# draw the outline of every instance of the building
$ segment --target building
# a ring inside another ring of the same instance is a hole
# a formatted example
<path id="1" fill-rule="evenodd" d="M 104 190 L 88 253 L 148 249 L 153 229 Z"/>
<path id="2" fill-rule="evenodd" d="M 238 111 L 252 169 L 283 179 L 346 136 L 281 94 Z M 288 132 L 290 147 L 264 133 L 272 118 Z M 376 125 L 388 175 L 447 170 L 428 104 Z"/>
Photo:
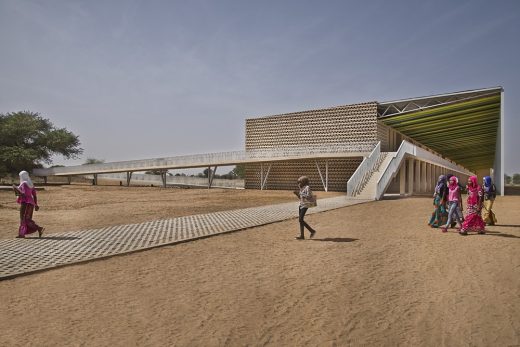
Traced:
<path id="1" fill-rule="evenodd" d="M 453 172 L 463 179 L 474 173 L 481 178 L 486 175 L 493 176 L 498 190 L 503 193 L 503 88 L 497 87 L 386 102 L 372 102 L 246 119 L 245 152 L 293 150 L 334 153 L 336 148 L 349 147 L 341 158 L 337 157 L 290 160 L 282 162 L 246 164 L 245 188 L 253 189 L 261 187 L 265 189 L 294 189 L 297 178 L 302 175 L 309 176 L 315 190 L 357 191 L 353 194 L 377 195 L 377 184 L 385 185 L 384 191 L 404 194 L 431 191 L 439 174 Z M 371 152 L 379 143 L 378 155 L 359 156 L 359 152 Z M 371 160 L 366 171 L 359 173 L 361 163 Z M 379 181 L 385 173 L 392 178 L 386 184 Z M 398 155 L 402 157 L 397 164 L 395 159 Z M 393 160 L 394 168 L 387 172 Z M 410 147 L 410 154 L 402 145 Z"/>
<path id="2" fill-rule="evenodd" d="M 246 119 L 245 150 L 239 151 L 202 154 L 42 169 L 35 169 L 33 174 L 46 178 L 52 176 L 71 176 L 91 176 L 95 185 L 99 174 L 126 173 L 126 185 L 130 185 L 133 173 L 154 170 L 161 171 L 162 186 L 167 186 L 167 170 L 190 168 L 208 168 L 208 172 L 215 172 L 218 166 L 245 164 L 244 187 L 250 189 L 295 189 L 297 178 L 302 175 L 309 176 L 314 190 L 329 190 L 346 192 L 348 196 L 367 199 L 381 199 L 386 192 L 407 195 L 431 192 L 440 174 L 454 173 L 462 180 L 475 173 L 480 178 L 488 174 L 493 177 L 499 193 L 504 192 L 503 165 L 504 93 L 501 87 L 489 88 L 386 102 L 371 102 L 255 118 Z M 212 187 L 213 176 L 209 175 L 207 186 Z"/>

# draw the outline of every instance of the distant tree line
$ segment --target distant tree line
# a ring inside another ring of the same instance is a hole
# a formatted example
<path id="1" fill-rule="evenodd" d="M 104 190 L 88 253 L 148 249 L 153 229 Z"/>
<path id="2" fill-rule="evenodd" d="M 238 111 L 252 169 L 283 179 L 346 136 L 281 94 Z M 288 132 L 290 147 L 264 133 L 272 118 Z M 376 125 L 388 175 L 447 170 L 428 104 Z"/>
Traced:
<path id="1" fill-rule="evenodd" d="M 245 172 L 245 166 L 242 164 L 240 164 L 235 166 L 232 170 L 225 174 L 215 174 L 213 178 L 228 179 L 243 179 Z M 208 178 L 208 174 L 213 172 L 213 170 L 205 168 L 201 173 L 188 175 L 184 173 L 177 173 L 174 175 L 168 171 L 167 174 L 168 176 L 185 177 L 191 177 Z M 152 170 L 144 172 L 146 173 L 144 174 L 159 175 L 164 171 L 159 170 Z"/>
<path id="2" fill-rule="evenodd" d="M 520 185 L 520 173 L 516 173 L 511 176 L 510 176 L 507 174 L 504 175 L 504 181 L 505 185 Z"/>

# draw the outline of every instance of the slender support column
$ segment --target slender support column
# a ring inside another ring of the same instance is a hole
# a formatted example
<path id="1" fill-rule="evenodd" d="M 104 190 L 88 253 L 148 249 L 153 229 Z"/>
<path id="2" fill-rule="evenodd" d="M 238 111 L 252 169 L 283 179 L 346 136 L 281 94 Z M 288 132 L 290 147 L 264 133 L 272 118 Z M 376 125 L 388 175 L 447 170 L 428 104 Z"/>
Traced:
<path id="1" fill-rule="evenodd" d="M 47 184 L 48 182 L 48 178 L 49 177 L 45 176 L 42 178 L 44 179 L 44 183 Z"/>
<path id="2" fill-rule="evenodd" d="M 495 158 L 493 174 L 494 178 L 495 185 L 497 189 L 497 193 L 504 197 L 505 181 L 504 177 L 505 149 L 504 145 L 505 133 L 504 131 L 505 127 L 504 91 L 502 89 L 501 94 L 500 117 L 499 125 L 497 131 L 498 132 L 497 136 L 495 154 Z"/>
<path id="3" fill-rule="evenodd" d="M 215 176 L 216 172 L 218 166 L 215 166 L 213 170 L 211 170 L 211 166 L 208 166 L 208 189 L 210 189 L 212 185 L 213 180 Z"/>
<path id="4" fill-rule="evenodd" d="M 326 177 L 325 179 L 326 187 L 326 191 L 328 191 L 328 180 L 329 182 L 328 177 L 329 177 L 328 174 L 328 166 L 329 168 L 328 163 L 329 163 L 328 158 L 325 163 L 326 167 L 325 168 L 326 172 L 325 173 Z"/>
<path id="5" fill-rule="evenodd" d="M 166 188 L 166 177 L 167 171 L 161 171 L 161 176 L 162 184 L 163 188 Z"/>
<path id="6" fill-rule="evenodd" d="M 327 185 L 326 181 L 323 179 L 323 175 L 322 174 L 319 166 L 318 161 L 315 161 L 316 166 L 321 180 L 325 191 L 327 191 L 328 188 Z"/>
<path id="7" fill-rule="evenodd" d="M 97 187 L 98 183 L 98 174 L 93 174 L 93 185 L 96 185 Z"/>
<path id="8" fill-rule="evenodd" d="M 128 187 L 130 186 L 130 182 L 132 177 L 133 172 L 126 172 L 126 186 Z"/>
<path id="9" fill-rule="evenodd" d="M 408 166 L 408 189 L 408 193 L 409 195 L 413 195 L 414 191 L 414 177 L 415 179 L 414 170 L 414 159 L 409 159 L 407 160 Z"/>
<path id="10" fill-rule="evenodd" d="M 69 185 L 71 184 L 72 178 L 71 176 L 67 176 L 67 181 Z"/>
<path id="11" fill-rule="evenodd" d="M 262 182 L 261 186 L 261 190 L 263 190 L 265 188 L 267 181 L 270 170 L 272 166 L 272 163 L 269 163 L 269 165 L 267 169 L 267 173 L 266 171 L 265 176 Z"/>
<path id="12" fill-rule="evenodd" d="M 399 192 L 401 196 L 407 195 L 406 194 L 406 161 L 403 161 L 403 162 L 399 171 Z"/>
<path id="13" fill-rule="evenodd" d="M 261 163 L 260 166 L 260 189 L 263 190 L 263 180 L 264 182 L 263 175 L 263 163 Z"/>

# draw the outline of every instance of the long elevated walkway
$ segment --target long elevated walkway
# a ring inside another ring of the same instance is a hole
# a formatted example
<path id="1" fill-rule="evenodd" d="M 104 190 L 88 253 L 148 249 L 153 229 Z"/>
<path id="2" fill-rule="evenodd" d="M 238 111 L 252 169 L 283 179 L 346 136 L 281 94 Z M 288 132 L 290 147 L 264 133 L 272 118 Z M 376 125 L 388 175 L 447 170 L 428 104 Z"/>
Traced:
<path id="1" fill-rule="evenodd" d="M 132 224 L 54 234 L 46 234 L 41 238 L 12 239 L 0 240 L 0 280 L 7 279 L 22 275 L 71 264 L 172 244 L 183 242 L 267 224 L 297 217 L 298 202 L 288 203 L 219 212 L 159 220 L 136 224 Z M 364 202 L 369 200 L 349 199 L 344 196 L 318 200 L 318 207 L 309 209 L 308 214 L 326 211 Z"/>

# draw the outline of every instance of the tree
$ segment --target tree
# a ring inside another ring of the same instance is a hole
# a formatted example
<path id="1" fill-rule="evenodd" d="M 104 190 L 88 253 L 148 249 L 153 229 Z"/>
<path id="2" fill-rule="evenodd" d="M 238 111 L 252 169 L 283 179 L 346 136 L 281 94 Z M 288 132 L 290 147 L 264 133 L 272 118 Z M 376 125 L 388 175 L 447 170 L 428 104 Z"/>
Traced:
<path id="1" fill-rule="evenodd" d="M 504 174 L 504 184 L 507 185 L 511 184 L 512 177 L 506 174 Z"/>
<path id="2" fill-rule="evenodd" d="M 245 164 L 237 164 L 234 169 L 229 173 L 231 173 L 236 177 L 243 179 L 245 176 Z"/>
<path id="3" fill-rule="evenodd" d="M 146 171 L 145 174 L 154 175 L 163 175 L 161 174 L 165 172 L 164 170 L 149 170 L 151 171 Z"/>
<path id="4" fill-rule="evenodd" d="M 15 174 L 23 170 L 30 171 L 35 168 L 44 166 L 43 164 L 51 164 L 53 155 L 62 154 L 66 159 L 77 158 L 84 150 L 78 146 L 80 145 L 79 137 L 64 128 L 57 128 L 47 119 L 42 117 L 37 113 L 26 111 L 12 113 L 0 114 L 0 175 L 11 174 Z"/>
<path id="5" fill-rule="evenodd" d="M 83 165 L 100 164 L 105 162 L 105 160 L 103 159 L 87 158 L 87 159 L 84 164 L 81 165 Z"/>
<path id="6" fill-rule="evenodd" d="M 515 173 L 514 175 L 513 173 L 512 179 L 512 183 L 516 185 L 520 184 L 520 173 Z"/>

